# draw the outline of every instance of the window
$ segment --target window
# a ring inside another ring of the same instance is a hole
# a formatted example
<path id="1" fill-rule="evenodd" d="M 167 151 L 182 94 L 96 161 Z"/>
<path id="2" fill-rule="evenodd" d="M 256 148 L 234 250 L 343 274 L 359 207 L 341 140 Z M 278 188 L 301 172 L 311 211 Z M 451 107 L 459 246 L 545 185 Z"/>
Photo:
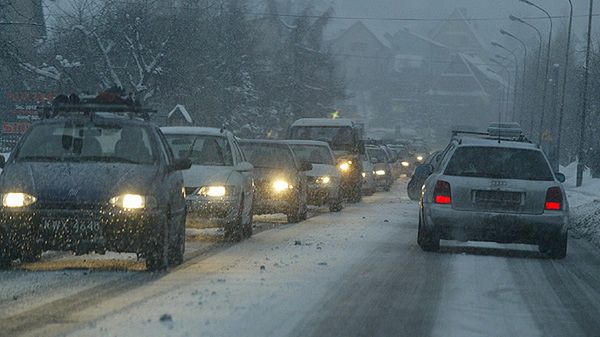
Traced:
<path id="1" fill-rule="evenodd" d="M 167 139 L 173 151 L 176 158 L 189 158 L 194 165 L 207 166 L 233 166 L 233 158 L 227 137 L 217 136 L 193 135 L 166 135 Z"/>

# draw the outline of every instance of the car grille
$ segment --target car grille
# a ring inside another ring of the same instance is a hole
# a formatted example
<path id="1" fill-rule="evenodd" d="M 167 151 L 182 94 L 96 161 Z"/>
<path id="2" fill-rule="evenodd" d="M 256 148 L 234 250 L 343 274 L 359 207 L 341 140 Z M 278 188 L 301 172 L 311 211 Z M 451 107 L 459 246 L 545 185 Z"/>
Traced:
<path id="1" fill-rule="evenodd" d="M 41 200 L 35 204 L 35 208 L 39 209 L 48 210 L 75 210 L 96 211 L 100 211 L 104 209 L 108 208 L 108 204 L 85 203 L 69 202 L 65 202 L 45 201 Z"/>
<path id="2" fill-rule="evenodd" d="M 519 208 L 523 202 L 523 192 L 496 191 L 478 190 L 474 192 L 474 201 L 477 207 L 481 209 L 498 210 L 511 210 Z"/>

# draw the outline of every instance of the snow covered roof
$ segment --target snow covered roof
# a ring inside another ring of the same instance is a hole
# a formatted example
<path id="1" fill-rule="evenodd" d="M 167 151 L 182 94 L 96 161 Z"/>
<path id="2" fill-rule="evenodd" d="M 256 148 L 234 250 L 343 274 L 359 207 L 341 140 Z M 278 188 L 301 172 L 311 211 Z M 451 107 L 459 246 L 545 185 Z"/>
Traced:
<path id="1" fill-rule="evenodd" d="M 184 105 L 178 104 L 169 112 L 169 113 L 167 117 L 170 119 L 174 117 L 172 116 L 177 112 L 179 112 L 184 118 L 188 123 L 192 124 L 194 122 L 193 121 L 189 113 L 185 107 Z"/>
<path id="2" fill-rule="evenodd" d="M 456 34 L 456 29 L 458 26 L 454 23 L 461 22 L 466 29 L 463 31 L 466 38 L 471 37 L 471 41 L 477 44 L 480 49 L 485 50 L 486 43 L 484 41 L 475 29 L 472 23 L 466 18 L 466 9 L 460 8 L 456 8 L 451 14 L 446 21 L 441 22 L 437 27 L 433 29 L 430 35 L 433 39 L 442 42 L 452 48 L 459 49 L 464 49 L 455 45 L 451 45 L 450 41 L 444 41 L 443 39 L 449 36 L 448 33 Z M 462 45 L 468 48 L 468 43 L 462 43 Z M 449 29 L 449 27 L 453 27 L 455 29 Z"/>
<path id="3" fill-rule="evenodd" d="M 459 54 L 464 60 L 468 62 L 470 66 L 477 68 L 481 73 L 489 79 L 493 81 L 497 82 L 503 86 L 507 86 L 507 84 L 503 77 L 499 75 L 490 68 L 490 66 L 485 63 L 479 56 L 463 53 Z"/>
<path id="4" fill-rule="evenodd" d="M 166 135 L 199 135 L 220 136 L 224 136 L 228 131 L 221 132 L 221 129 L 217 128 L 203 127 L 161 127 L 161 131 Z"/>
<path id="5" fill-rule="evenodd" d="M 326 127 L 347 126 L 354 126 L 353 120 L 344 118 L 333 119 L 319 118 L 305 118 L 295 121 L 292 125 L 292 127 L 297 126 L 322 126 Z"/>
<path id="6" fill-rule="evenodd" d="M 290 145 L 298 145 L 317 146 L 328 147 L 329 149 L 329 144 L 326 142 L 321 141 L 303 140 L 287 140 L 284 142 Z"/>
<path id="7" fill-rule="evenodd" d="M 462 142 L 460 146 L 472 146 L 495 147 L 505 147 L 521 149 L 528 149 L 539 150 L 538 146 L 535 144 L 527 142 L 515 141 L 509 141 L 503 140 L 499 146 L 497 139 L 489 138 L 483 138 L 474 136 L 470 136 L 466 135 L 461 137 Z"/>

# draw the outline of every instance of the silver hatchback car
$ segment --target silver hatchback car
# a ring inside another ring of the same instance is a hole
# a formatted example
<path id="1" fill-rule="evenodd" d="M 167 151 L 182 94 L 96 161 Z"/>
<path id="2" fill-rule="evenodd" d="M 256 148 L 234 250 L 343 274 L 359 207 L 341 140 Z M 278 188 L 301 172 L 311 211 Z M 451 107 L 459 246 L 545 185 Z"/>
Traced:
<path id="1" fill-rule="evenodd" d="M 438 251 L 441 239 L 467 241 L 485 241 L 505 243 L 537 244 L 541 252 L 558 259 L 566 257 L 569 208 L 563 186 L 565 176 L 553 171 L 543 151 L 522 136 L 506 136 L 497 130 L 489 133 L 455 133 L 453 139 L 443 153 L 442 163 L 434 170 L 431 166 L 431 174 L 423 186 L 419 220 L 418 243 L 424 251 Z"/>

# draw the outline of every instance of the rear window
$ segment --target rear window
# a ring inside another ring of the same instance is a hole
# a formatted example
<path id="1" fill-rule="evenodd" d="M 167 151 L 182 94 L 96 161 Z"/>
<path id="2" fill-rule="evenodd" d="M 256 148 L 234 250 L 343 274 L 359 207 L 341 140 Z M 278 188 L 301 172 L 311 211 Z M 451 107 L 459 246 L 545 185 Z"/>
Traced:
<path id="1" fill-rule="evenodd" d="M 540 151 L 533 150 L 491 147 L 461 147 L 454 153 L 447 166 L 444 174 L 451 176 L 476 177 L 499 179 L 531 180 L 538 181 L 550 181 L 554 180 L 552 172 L 548 164 L 543 155 Z"/>
<path id="2" fill-rule="evenodd" d="M 276 168 L 285 169 L 294 168 L 295 166 L 294 158 L 290 148 L 286 145 L 278 144 L 244 142 L 239 144 L 248 160 L 253 166 L 261 168 Z"/>

